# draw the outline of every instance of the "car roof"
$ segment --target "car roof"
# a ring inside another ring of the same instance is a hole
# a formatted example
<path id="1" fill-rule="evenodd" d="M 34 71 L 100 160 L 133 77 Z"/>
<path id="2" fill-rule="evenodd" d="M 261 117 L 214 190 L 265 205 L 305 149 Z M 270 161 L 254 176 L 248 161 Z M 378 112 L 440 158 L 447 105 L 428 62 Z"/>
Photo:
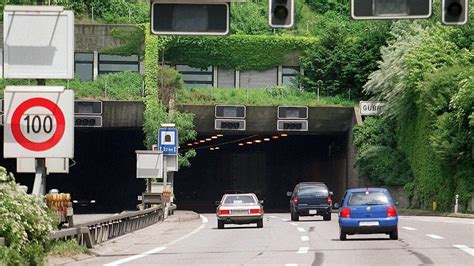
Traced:
<path id="1" fill-rule="evenodd" d="M 224 198 L 226 196 L 257 196 L 253 193 L 234 193 L 230 194 L 224 194 Z"/>
<path id="2" fill-rule="evenodd" d="M 369 187 L 367 188 L 358 188 L 348 189 L 347 192 L 364 192 L 368 191 L 371 192 L 385 192 L 389 191 L 385 188 L 373 188 Z"/>
<path id="3" fill-rule="evenodd" d="M 302 182 L 300 184 L 299 182 L 296 186 L 298 187 L 305 186 L 322 186 L 327 187 L 325 183 L 321 182 Z"/>

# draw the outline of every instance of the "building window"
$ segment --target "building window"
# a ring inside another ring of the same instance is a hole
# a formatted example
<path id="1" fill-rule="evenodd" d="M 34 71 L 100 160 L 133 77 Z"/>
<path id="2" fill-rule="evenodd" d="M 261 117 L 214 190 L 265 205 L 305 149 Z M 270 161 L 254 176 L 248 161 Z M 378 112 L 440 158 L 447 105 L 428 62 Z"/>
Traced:
<path id="1" fill-rule="evenodd" d="M 295 85 L 297 75 L 300 73 L 300 67 L 298 66 L 283 66 L 282 69 L 282 85 L 284 86 L 288 86 Z"/>
<path id="2" fill-rule="evenodd" d="M 181 74 L 183 82 L 185 87 L 213 87 L 213 67 L 211 66 L 206 69 L 202 69 L 190 67 L 186 65 L 176 65 L 176 70 Z"/>
<path id="3" fill-rule="evenodd" d="M 92 53 L 75 53 L 75 73 L 79 78 L 82 81 L 86 81 L 93 80 L 93 72 L 94 58 L 94 54 Z"/>
<path id="4" fill-rule="evenodd" d="M 127 56 L 123 56 L 111 55 L 99 54 L 99 75 L 104 74 L 129 71 L 135 72 L 139 72 L 139 59 L 138 55 Z"/>

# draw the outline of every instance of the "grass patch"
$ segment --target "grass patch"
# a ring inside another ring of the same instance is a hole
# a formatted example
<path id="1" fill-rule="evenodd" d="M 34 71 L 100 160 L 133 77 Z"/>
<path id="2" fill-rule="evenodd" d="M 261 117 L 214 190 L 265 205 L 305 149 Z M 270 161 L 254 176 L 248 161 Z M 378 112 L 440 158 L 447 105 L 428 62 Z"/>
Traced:
<path id="1" fill-rule="evenodd" d="M 51 242 L 50 246 L 48 248 L 48 255 L 50 256 L 61 257 L 68 257 L 81 254 L 90 254 L 90 251 L 86 248 L 78 244 L 76 241 L 72 240 L 62 241 L 56 240 Z"/>
<path id="2" fill-rule="evenodd" d="M 351 101 L 339 96 L 331 97 L 322 97 L 318 100 L 316 94 L 292 88 L 275 87 L 273 88 L 252 89 L 234 88 L 230 89 L 214 88 L 184 88 L 178 91 L 178 104 L 181 105 L 189 104 L 194 105 L 232 104 L 256 105 L 265 106 L 292 105 L 311 106 L 332 106 L 353 107 L 358 103 Z"/>
<path id="3" fill-rule="evenodd" d="M 116 73 L 101 75 L 94 81 L 81 81 L 77 78 L 68 82 L 64 80 L 47 80 L 46 84 L 50 86 L 62 86 L 75 90 L 75 98 L 86 99 L 96 99 L 119 100 L 142 100 L 142 88 L 143 78 L 139 73 L 133 72 L 119 72 L 121 73 Z M 5 87 L 9 85 L 27 85 L 36 86 L 36 80 L 12 80 L 0 79 L 0 98 L 3 98 L 3 92 Z"/>

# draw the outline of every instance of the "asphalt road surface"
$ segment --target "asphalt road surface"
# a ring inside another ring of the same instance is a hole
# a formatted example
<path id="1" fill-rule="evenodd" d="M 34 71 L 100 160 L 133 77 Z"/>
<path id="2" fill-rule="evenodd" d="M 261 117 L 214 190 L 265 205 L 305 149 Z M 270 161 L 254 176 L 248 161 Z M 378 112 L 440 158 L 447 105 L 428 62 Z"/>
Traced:
<path id="1" fill-rule="evenodd" d="M 264 227 L 259 229 L 254 225 L 226 225 L 226 229 L 218 230 L 215 215 L 211 214 L 201 215 L 201 219 L 191 221 L 159 224 L 110 242 L 95 251 L 97 257 L 77 262 L 81 265 L 91 264 L 98 265 L 196 265 L 201 264 L 226 265 L 230 264 L 247 265 L 251 264 L 286 265 L 421 265 L 429 264 L 444 265 L 474 265 L 474 219 L 460 218 L 403 216 L 399 218 L 399 240 L 389 240 L 387 235 L 362 235 L 348 236 L 348 241 L 340 241 L 337 215 L 333 214 L 332 221 L 322 221 L 322 217 L 313 217 L 303 218 L 298 222 L 289 222 L 290 214 L 265 214 Z"/>

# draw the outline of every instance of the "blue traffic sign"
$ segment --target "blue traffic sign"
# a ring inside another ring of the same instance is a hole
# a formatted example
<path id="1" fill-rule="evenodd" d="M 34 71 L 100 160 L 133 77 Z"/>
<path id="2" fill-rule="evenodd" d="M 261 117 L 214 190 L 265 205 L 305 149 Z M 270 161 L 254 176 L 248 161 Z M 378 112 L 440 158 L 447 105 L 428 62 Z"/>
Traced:
<path id="1" fill-rule="evenodd" d="M 178 130 L 175 128 L 160 128 L 158 134 L 158 149 L 163 152 L 164 155 L 177 155 L 178 153 Z"/>

